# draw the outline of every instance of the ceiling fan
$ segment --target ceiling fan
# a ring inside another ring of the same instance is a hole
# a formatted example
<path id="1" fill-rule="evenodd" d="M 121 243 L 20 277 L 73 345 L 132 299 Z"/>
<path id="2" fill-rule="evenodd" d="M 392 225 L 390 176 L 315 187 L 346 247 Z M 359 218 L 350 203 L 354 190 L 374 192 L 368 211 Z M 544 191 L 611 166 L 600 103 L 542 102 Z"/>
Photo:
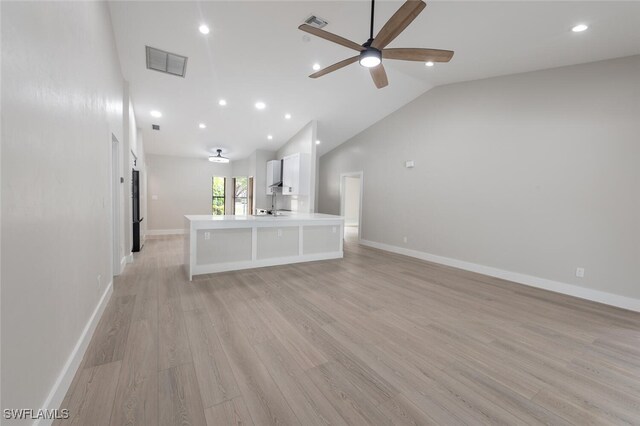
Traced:
<path id="1" fill-rule="evenodd" d="M 388 85 L 388 79 L 381 59 L 389 59 L 428 62 L 449 62 L 453 55 L 454 51 L 420 48 L 384 48 L 390 43 L 416 18 L 427 4 L 421 0 L 407 0 L 386 23 L 375 37 L 373 37 L 374 14 L 375 0 L 371 1 L 371 16 L 370 37 L 365 43 L 361 45 L 337 35 L 303 23 L 298 28 L 303 31 L 352 49 L 358 51 L 359 55 L 346 59 L 308 76 L 312 78 L 317 78 L 337 70 L 357 61 L 363 66 L 369 68 L 373 81 L 377 88 L 382 88 Z"/>

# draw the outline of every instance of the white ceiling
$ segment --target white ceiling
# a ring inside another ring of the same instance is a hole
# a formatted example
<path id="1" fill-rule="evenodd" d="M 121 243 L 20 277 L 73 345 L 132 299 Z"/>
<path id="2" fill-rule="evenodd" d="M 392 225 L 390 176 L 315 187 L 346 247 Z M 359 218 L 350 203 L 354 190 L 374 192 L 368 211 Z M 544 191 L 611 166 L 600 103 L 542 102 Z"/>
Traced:
<path id="1" fill-rule="evenodd" d="M 320 144 L 318 153 L 323 154 L 433 87 L 449 83 L 640 54 L 640 2 L 581 2 L 471 1 L 429 2 L 422 14 L 388 47 L 425 47 L 455 50 L 452 62 L 428 68 L 418 62 L 385 61 L 390 86 L 379 90 L 375 88 L 367 71 L 356 63 L 319 79 L 308 79 L 313 63 L 318 62 L 324 67 L 354 55 L 354 51 L 311 36 L 307 42 L 297 27 L 311 12 L 330 22 L 325 29 L 360 43 L 367 40 L 370 4 L 364 1 L 206 2 L 140 2 L 114 1 L 109 4 L 124 77 L 129 81 L 138 126 L 143 128 L 146 152 L 169 155 L 203 157 L 221 147 L 231 159 L 242 159 L 258 148 L 277 149 L 310 120 L 318 120 Z M 145 69 L 145 44 L 188 57 L 186 77 L 181 78 Z M 399 1 L 376 3 L 376 32 L 403 2 Z M 577 23 L 586 23 L 591 27 L 585 33 L 574 33 L 569 30 Z M 197 30 L 201 23 L 207 23 L 212 31 L 206 37 Z M 259 112 L 253 105 L 258 100 L 264 101 L 268 108 Z M 161 110 L 163 117 L 155 120 L 148 114 L 152 110 Z M 161 132 L 150 130 L 153 122 L 161 125 Z M 227 107 L 217 106 L 220 98 L 227 99 Z M 197 125 L 202 122 L 209 126 L 202 131 Z M 285 120 L 284 113 L 292 113 L 293 119 Z"/>

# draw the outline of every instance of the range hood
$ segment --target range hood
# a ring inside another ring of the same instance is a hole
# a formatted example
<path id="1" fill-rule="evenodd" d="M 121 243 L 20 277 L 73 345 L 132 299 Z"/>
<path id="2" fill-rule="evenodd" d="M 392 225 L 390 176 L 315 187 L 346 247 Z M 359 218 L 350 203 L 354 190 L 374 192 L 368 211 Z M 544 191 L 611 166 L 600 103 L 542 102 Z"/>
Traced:
<path id="1" fill-rule="evenodd" d="M 273 184 L 269 185 L 270 188 L 275 188 L 284 186 L 283 185 L 282 179 L 283 165 L 283 160 L 280 160 L 279 176 L 275 179 Z"/>

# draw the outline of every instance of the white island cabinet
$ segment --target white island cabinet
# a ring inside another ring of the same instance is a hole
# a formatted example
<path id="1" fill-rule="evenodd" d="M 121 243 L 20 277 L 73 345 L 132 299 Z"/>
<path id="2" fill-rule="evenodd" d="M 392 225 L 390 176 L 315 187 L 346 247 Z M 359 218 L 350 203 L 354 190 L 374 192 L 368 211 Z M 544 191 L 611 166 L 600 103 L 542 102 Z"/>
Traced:
<path id="1" fill-rule="evenodd" d="M 312 213 L 308 214 L 294 214 L 278 216 L 235 216 L 185 215 L 186 236 L 185 241 L 185 268 L 190 281 L 194 275 L 269 266 L 339 258 L 343 258 L 343 217 L 332 215 Z"/>

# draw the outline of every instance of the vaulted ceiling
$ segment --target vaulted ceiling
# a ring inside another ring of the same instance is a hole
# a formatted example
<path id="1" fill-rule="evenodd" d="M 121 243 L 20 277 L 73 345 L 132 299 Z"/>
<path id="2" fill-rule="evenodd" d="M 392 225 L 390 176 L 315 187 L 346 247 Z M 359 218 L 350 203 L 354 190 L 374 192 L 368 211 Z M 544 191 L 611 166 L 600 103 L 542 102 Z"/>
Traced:
<path id="1" fill-rule="evenodd" d="M 110 8 L 123 73 L 129 84 L 138 126 L 142 128 L 147 152 L 177 156 L 204 157 L 219 147 L 232 159 L 242 159 L 256 149 L 277 149 L 311 119 L 318 120 L 321 155 L 435 86 L 457 82 L 632 55 L 640 53 L 640 2 L 588 1 L 428 2 L 426 9 L 389 47 L 424 47 L 454 50 L 455 55 L 450 63 L 428 67 L 418 62 L 384 61 L 390 84 L 385 89 L 376 89 L 366 69 L 355 64 L 318 79 L 309 79 L 314 62 L 324 67 L 353 55 L 349 49 L 306 35 L 296 27 L 312 13 L 330 22 L 324 29 L 361 43 L 367 40 L 370 4 L 365 1 L 290 1 L 140 2 L 112 1 Z M 186 78 L 177 77 L 146 69 L 145 45 L 188 56 Z M 380 28 L 403 1 L 377 1 L 376 6 L 376 29 Z M 579 23 L 587 23 L 590 29 L 581 33 L 573 33 L 570 28 Z M 211 27 L 208 35 L 201 34 L 197 28 L 204 23 Z M 265 110 L 257 110 L 254 105 L 258 100 L 266 103 Z M 152 118 L 151 110 L 161 111 L 162 118 Z M 161 125 L 161 131 L 150 130 L 152 123 Z M 218 105 L 219 98 L 228 101 L 225 107 Z"/>

